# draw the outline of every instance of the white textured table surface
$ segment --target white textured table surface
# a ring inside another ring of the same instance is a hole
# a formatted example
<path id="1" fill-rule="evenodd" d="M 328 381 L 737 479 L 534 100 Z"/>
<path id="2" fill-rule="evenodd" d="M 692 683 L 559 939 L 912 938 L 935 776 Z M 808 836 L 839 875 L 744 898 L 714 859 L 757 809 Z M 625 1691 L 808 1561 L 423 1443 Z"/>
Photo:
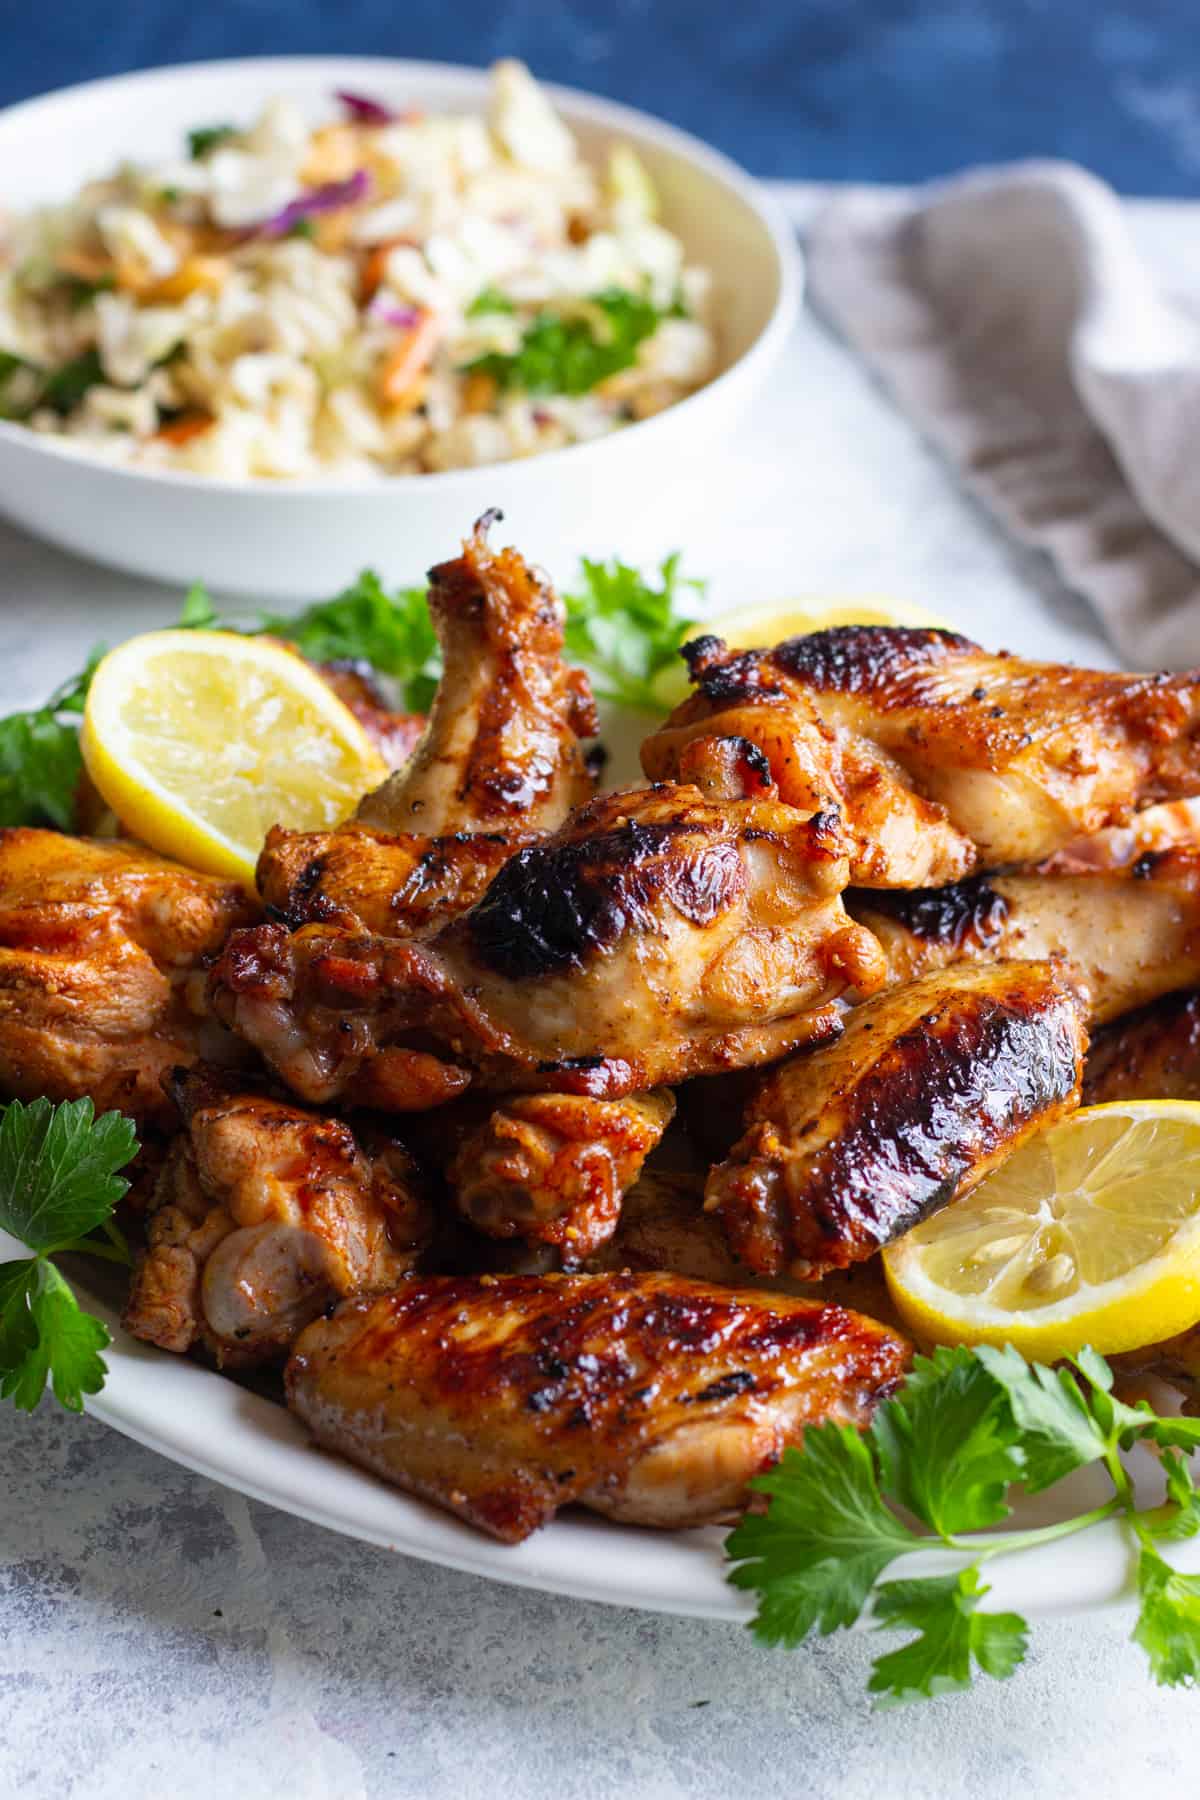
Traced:
<path id="1" fill-rule="evenodd" d="M 429 1800 L 668 1800 L 806 1795 L 815 1800 L 1062 1800 L 1124 1800 L 1132 1783 L 1155 1792 L 1194 1790 L 1197 1698 L 1153 1689 L 1122 1614 L 1037 1624 L 1029 1663 L 1007 1684 L 984 1682 L 969 1696 L 897 1713 L 873 1714 L 863 1694 L 873 1646 L 866 1635 L 827 1641 L 793 1655 L 760 1652 L 738 1626 L 663 1618 L 529 1594 L 400 1559 L 326 1533 L 192 1475 L 85 1419 L 66 1418 L 46 1404 L 32 1420 L 0 1409 L 0 1798 L 320 1800 L 395 1794 Z M 991 642 L 1079 659 L 1109 659 L 1088 609 L 1061 589 L 1039 559 L 1002 542 L 828 335 L 808 319 L 754 429 L 710 486 L 686 542 L 689 567 L 712 574 L 717 605 L 811 591 L 889 591 L 925 601 Z M 77 564 L 0 525 L 0 709 L 46 691 L 91 642 L 173 619 L 179 597 Z M 1200 270 L 1193 216 L 1157 206 L 1136 210 L 1139 233 L 1179 280 Z M 655 530 L 598 518 L 591 553 L 656 549 Z M 511 522 L 521 544 L 560 567 L 566 555 L 533 520 Z"/>

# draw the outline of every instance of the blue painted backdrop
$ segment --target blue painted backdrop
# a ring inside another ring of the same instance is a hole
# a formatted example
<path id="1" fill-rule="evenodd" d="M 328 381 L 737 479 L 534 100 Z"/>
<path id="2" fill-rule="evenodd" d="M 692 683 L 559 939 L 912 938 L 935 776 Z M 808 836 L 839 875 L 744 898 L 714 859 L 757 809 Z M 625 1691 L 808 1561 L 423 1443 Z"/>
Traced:
<path id="1" fill-rule="evenodd" d="M 325 0 L 190 0 L 0 0 L 0 104 L 86 78 L 162 63 L 237 54 L 333 51 L 397 54 L 482 63 L 515 52 L 548 77 L 596 90 L 660 113 L 723 147 L 761 174 L 792 177 L 912 179 L 983 160 L 1049 153 L 1080 159 L 1129 192 L 1188 195 L 1200 184 L 1200 38 L 1195 0 L 1151 0 L 1115 5 L 1102 0 L 559 0 Z"/>

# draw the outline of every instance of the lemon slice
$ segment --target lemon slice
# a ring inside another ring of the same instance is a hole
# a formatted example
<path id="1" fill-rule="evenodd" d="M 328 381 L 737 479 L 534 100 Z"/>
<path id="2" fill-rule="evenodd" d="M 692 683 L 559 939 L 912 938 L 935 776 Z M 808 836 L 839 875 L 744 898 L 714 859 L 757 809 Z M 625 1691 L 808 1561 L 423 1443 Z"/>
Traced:
<path id="1" fill-rule="evenodd" d="M 134 637 L 104 657 L 91 682 L 81 736 L 81 750 L 91 780 L 127 830 L 151 847 L 201 870 L 253 883 L 255 863 L 269 827 L 276 822 L 298 830 L 327 828 L 346 819 L 363 793 L 383 779 L 388 770 L 359 723 L 309 664 L 277 642 L 222 632 L 168 630 Z"/>
<path id="2" fill-rule="evenodd" d="M 722 638 L 733 651 L 775 645 L 789 638 L 850 624 L 891 625 L 952 629 L 945 620 L 916 604 L 883 596 L 828 598 L 816 596 L 772 603 L 732 611 L 701 621 L 689 631 L 688 637 L 711 633 Z M 682 663 L 666 668 L 655 681 L 655 695 L 666 709 L 672 709 L 686 698 L 690 686 Z"/>
<path id="3" fill-rule="evenodd" d="M 888 1284 L 903 1321 L 919 1339 L 943 1343 L 1010 1343 L 1030 1358 L 1052 1360 L 1089 1344 L 1105 1355 L 1135 1349 L 1183 1332 L 1200 1320 L 1200 1102 L 1156 1100 L 1087 1107 L 1029 1141 L 966 1197 L 929 1219 L 883 1253 Z"/>

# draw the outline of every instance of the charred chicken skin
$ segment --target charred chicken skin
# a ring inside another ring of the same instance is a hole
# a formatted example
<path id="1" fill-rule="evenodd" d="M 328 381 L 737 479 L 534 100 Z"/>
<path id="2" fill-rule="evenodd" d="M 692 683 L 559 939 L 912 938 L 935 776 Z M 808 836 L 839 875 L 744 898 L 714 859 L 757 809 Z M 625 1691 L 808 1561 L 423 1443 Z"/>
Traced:
<path id="1" fill-rule="evenodd" d="M 473 1082 L 492 1091 L 555 1089 L 612 1098 L 740 1064 L 767 1061 L 812 1038 L 839 994 L 872 992 L 884 979 L 883 959 L 872 934 L 848 921 L 840 898 L 848 870 L 835 820 L 804 816 L 775 801 L 706 802 L 696 789 L 665 786 L 606 796 L 577 811 L 562 829 L 508 861 L 477 904 L 429 941 L 408 943 L 311 927 L 290 936 L 281 930 L 234 933 L 212 977 L 217 1014 L 257 1047 L 295 1093 L 317 1102 L 336 1097 L 393 1110 L 423 1109 Z"/>
<path id="2" fill-rule="evenodd" d="M 512 550 L 491 551 L 486 534 L 499 513 L 484 514 L 458 557 L 430 571 L 429 607 L 443 652 L 443 674 L 425 733 L 408 764 L 359 805 L 359 819 L 388 831 L 489 832 L 516 826 L 529 831 L 553 829 L 593 787 L 581 741 L 596 734 L 595 712 L 586 675 L 562 663 L 565 608 L 547 581 Z"/>
<path id="3" fill-rule="evenodd" d="M 941 889 L 898 894 L 860 893 L 846 897 L 853 916 L 869 927 L 884 948 L 892 985 L 907 982 L 932 969 L 967 963 L 1017 959 L 1062 961 L 1086 999 L 1091 1022 L 1103 1023 L 1200 978 L 1200 852 L 1176 850 L 1142 857 L 1125 868 L 1061 874 L 1051 871 L 978 877 Z"/>
<path id="4" fill-rule="evenodd" d="M 669 773 L 682 743 L 699 731 L 739 736 L 761 746 L 785 801 L 823 785 L 841 796 L 849 829 L 859 845 L 854 878 L 861 886 L 942 886 L 976 868 L 1042 860 L 1083 834 L 1123 823 L 1143 805 L 1186 798 L 1200 791 L 1200 676 L 1118 674 L 1027 662 L 1004 653 L 992 655 L 952 631 L 849 625 L 793 639 L 767 650 L 730 653 L 718 638 L 700 638 L 686 652 L 697 692 L 644 747 L 644 766 L 653 779 Z M 914 831 L 888 818 L 906 809 Z"/>
<path id="5" fill-rule="evenodd" d="M 237 1080 L 203 1068 L 174 1072 L 167 1085 L 185 1126 L 168 1153 L 147 1224 L 147 1242 L 135 1270 L 123 1323 L 134 1336 L 179 1353 L 201 1344 L 223 1366 L 240 1367 L 280 1359 L 300 1329 L 332 1302 L 351 1293 L 386 1291 L 410 1271 L 431 1238 L 431 1213 L 411 1159 L 402 1144 L 378 1131 L 355 1134 L 347 1125 L 239 1085 Z"/>
<path id="6" fill-rule="evenodd" d="M 860 1425 L 901 1380 L 910 1355 L 903 1338 L 840 1307 L 700 1284 L 671 1275 L 425 1277 L 379 1299 L 353 1299 L 301 1334 L 285 1372 L 288 1399 L 319 1441 L 411 1492 L 434 1501 L 508 1543 L 518 1543 L 571 1502 L 631 1523 L 665 1527 L 693 1526 L 727 1518 L 745 1506 L 748 1480 L 772 1465 L 809 1424 L 829 1419 Z"/>
<path id="7" fill-rule="evenodd" d="M 174 1114 L 160 1084 L 166 1070 L 202 1057 L 235 1064 L 248 1061 L 248 1051 L 210 1016 L 205 999 L 205 960 L 221 947 L 232 926 L 245 926 L 258 910 L 238 885 L 182 868 L 134 844 L 73 838 L 50 830 L 14 828 L 0 831 L 0 1091 L 25 1100 L 45 1095 L 56 1101 L 90 1095 L 99 1110 L 119 1108 L 145 1124 L 170 1124 Z"/>
<path id="8" fill-rule="evenodd" d="M 746 1134 L 709 1177 L 705 1206 L 720 1214 L 735 1254 L 757 1274 L 810 1278 L 866 1259 L 934 1211 L 966 1192 L 1028 1137 L 1077 1106 L 1085 1042 L 1079 999 L 1049 964 L 1014 964 L 931 974 L 855 1008 L 839 1041 L 772 1069 L 748 1109 Z"/>
<path id="9" fill-rule="evenodd" d="M 525 833 L 461 833 L 441 836 L 390 832 L 357 823 L 327 832 L 296 833 L 277 826 L 270 830 L 257 867 L 257 885 L 269 915 L 293 930 L 315 923 L 405 938 L 428 935 L 476 901 L 505 862 L 528 839 Z"/>

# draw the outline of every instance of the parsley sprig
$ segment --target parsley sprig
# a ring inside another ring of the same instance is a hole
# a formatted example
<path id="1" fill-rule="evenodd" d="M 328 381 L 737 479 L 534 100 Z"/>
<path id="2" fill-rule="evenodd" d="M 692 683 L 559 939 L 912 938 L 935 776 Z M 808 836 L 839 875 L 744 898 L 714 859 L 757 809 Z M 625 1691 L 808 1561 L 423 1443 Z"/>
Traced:
<path id="1" fill-rule="evenodd" d="M 697 621 L 689 615 L 686 596 L 703 594 L 704 582 L 680 575 L 680 553 L 673 553 L 660 563 L 657 582 L 617 558 L 606 561 L 582 560 L 580 588 L 564 596 L 567 612 L 566 645 L 568 654 L 592 670 L 597 696 L 634 709 L 652 713 L 664 711 L 655 683 L 664 670 L 677 664 L 681 646 Z"/>
<path id="2" fill-rule="evenodd" d="M 106 1378 L 102 1353 L 111 1340 L 104 1323 L 82 1309 L 53 1259 L 67 1252 L 84 1252 L 126 1264 L 131 1258 L 112 1212 L 130 1185 L 121 1173 L 139 1147 L 133 1123 L 117 1111 L 96 1117 L 90 1098 L 54 1105 L 44 1097 L 28 1104 L 13 1100 L 0 1115 L 0 1227 L 21 1241 L 33 1254 L 0 1264 L 0 1396 L 29 1411 L 37 1405 L 49 1380 L 56 1398 L 67 1409 L 81 1411 L 84 1394 L 98 1392 Z"/>
<path id="3" fill-rule="evenodd" d="M 1158 1417 L 1145 1401 L 1131 1408 L 1114 1396 L 1112 1370 L 1088 1348 L 1062 1367 L 1029 1364 L 1013 1349 L 958 1347 L 918 1358 L 902 1390 L 880 1408 L 866 1434 L 833 1422 L 808 1429 L 802 1449 L 788 1449 L 776 1468 L 753 1484 L 770 1500 L 766 1513 L 747 1517 L 726 1540 L 734 1585 L 758 1593 L 754 1632 L 762 1643 L 792 1646 L 870 1617 L 883 1630 L 907 1629 L 917 1635 L 875 1661 L 868 1689 L 885 1705 L 966 1689 L 977 1671 L 1002 1680 L 1025 1656 L 1028 1625 L 1016 1613 L 988 1611 L 982 1570 L 990 1559 L 1053 1542 L 1111 1517 L 1125 1520 L 1136 1549 L 1140 1613 L 1134 1634 L 1159 1684 L 1191 1685 L 1200 1679 L 1200 1578 L 1173 1570 L 1158 1546 L 1200 1531 L 1200 1500 L 1186 1458 L 1200 1443 L 1200 1420 Z M 991 1531 L 1010 1516 L 1013 1484 L 1034 1495 L 1088 1465 L 1100 1465 L 1111 1479 L 1112 1496 L 1089 1510 L 1039 1529 Z M 1137 1443 L 1155 1447 L 1165 1470 L 1168 1497 L 1161 1506 L 1140 1509 L 1122 1455 Z M 930 1549 L 957 1553 L 962 1565 L 946 1574 L 879 1579 L 899 1558 Z"/>

